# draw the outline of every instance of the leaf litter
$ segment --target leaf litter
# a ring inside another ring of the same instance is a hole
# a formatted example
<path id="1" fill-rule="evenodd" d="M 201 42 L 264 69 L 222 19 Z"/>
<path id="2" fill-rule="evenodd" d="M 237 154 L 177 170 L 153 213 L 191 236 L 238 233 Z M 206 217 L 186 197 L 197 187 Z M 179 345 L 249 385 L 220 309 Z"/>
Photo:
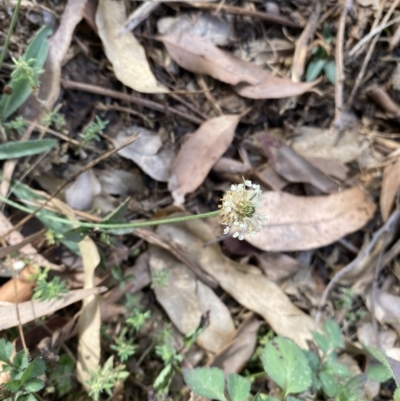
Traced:
<path id="1" fill-rule="evenodd" d="M 47 350 L 43 358 L 60 353 L 55 331 L 47 340 L 33 334 L 40 326 L 37 318 L 62 316 L 66 343 L 78 363 L 75 378 L 90 392 L 91 371 L 98 371 L 110 354 L 114 356 L 115 369 L 124 365 L 133 379 L 116 384 L 113 399 L 122 391 L 134 399 L 160 399 L 160 388 L 171 399 L 185 399 L 183 385 L 177 378 L 182 367 L 217 366 L 226 372 L 257 376 L 262 366 L 253 361 L 274 334 L 286 337 L 308 350 L 316 321 L 335 318 L 348 344 L 339 361 L 359 374 L 375 363 L 362 346 L 380 343 L 389 357 L 400 359 L 398 315 L 399 271 L 398 211 L 400 143 L 398 129 L 399 105 L 399 70 L 396 59 L 398 32 L 392 6 L 371 2 L 353 2 L 351 12 L 345 5 L 321 4 L 319 8 L 291 2 L 160 2 L 154 5 L 99 0 L 91 12 L 86 1 L 70 0 L 64 5 L 48 0 L 29 9 L 22 3 L 20 17 L 11 38 L 0 80 L 4 87 L 1 104 L 7 103 L 13 62 L 26 51 L 28 39 L 45 25 L 47 10 L 53 10 L 53 35 L 43 43 L 49 50 L 43 73 L 38 73 L 39 85 L 27 101 L 14 92 L 17 106 L 1 122 L 0 135 L 4 143 L 26 153 L 26 141 L 55 137 L 58 144 L 43 154 L 24 153 L 17 160 L 6 154 L 1 177 L 2 199 L 0 265 L 0 298 L 5 302 L 18 301 L 18 315 L 14 304 L 3 304 L 2 330 L 21 325 L 29 348 Z M 250 182 L 261 185 L 260 210 L 267 219 L 256 234 L 239 241 L 224 234 L 218 218 L 141 229 L 103 230 L 80 227 L 89 223 L 123 223 L 217 211 L 224 193 L 234 184 Z M 37 266 L 51 268 L 50 277 L 65 279 L 70 292 L 53 301 L 31 299 L 39 284 L 31 277 Z M 27 207 L 34 208 L 39 204 L 18 187 L 17 180 L 32 189 L 44 188 L 48 200 L 55 192 L 61 192 L 38 213 L 39 219 L 26 220 Z M 367 382 L 365 398 L 380 400 L 391 398 L 387 384 Z M 88 143 L 84 143 L 80 133 L 99 118 L 109 125 Z M 341 79 L 333 80 L 327 68 L 315 73 L 313 82 L 302 81 L 314 64 L 332 67 Z M 268 388 L 271 396 L 276 388 L 270 380 L 255 379 L 252 390 Z M 11 14 L 0 6 L 2 31 L 7 33 Z M 73 221 L 73 229 L 49 218 Z M 139 132 L 139 139 L 124 148 L 126 141 Z M 26 122 L 13 118 L 23 116 L 34 122 L 26 129 Z M 113 156 L 101 158 L 108 150 L 120 148 Z M 62 399 L 57 395 L 44 394 L 45 399 Z M 126 361 L 120 353 L 130 351 Z M 396 360 L 387 360 L 395 370 Z M 83 308 L 72 304 L 83 300 Z"/>

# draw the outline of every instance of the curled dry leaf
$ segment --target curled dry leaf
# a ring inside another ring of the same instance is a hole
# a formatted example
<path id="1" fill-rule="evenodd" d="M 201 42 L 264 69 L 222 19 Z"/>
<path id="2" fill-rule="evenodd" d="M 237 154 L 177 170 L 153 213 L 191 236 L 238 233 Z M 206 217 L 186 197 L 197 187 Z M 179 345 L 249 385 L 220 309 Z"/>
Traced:
<path id="1" fill-rule="evenodd" d="M 380 200 L 380 207 L 383 220 L 386 221 L 390 214 L 396 195 L 396 194 L 400 187 L 400 157 L 394 164 L 387 166 L 384 171 L 381 189 Z"/>
<path id="2" fill-rule="evenodd" d="M 362 138 L 355 130 L 346 130 L 337 137 L 337 135 L 332 135 L 332 132 L 328 129 L 324 129 L 316 127 L 304 126 L 296 129 L 296 136 L 293 140 L 292 147 L 295 151 L 305 158 L 316 157 L 326 159 L 331 159 L 343 163 L 348 163 L 356 159 L 361 153 L 364 148 L 368 145 L 367 142 L 362 143 Z"/>
<path id="3" fill-rule="evenodd" d="M 150 249 L 150 264 L 153 280 L 153 285 L 157 300 L 162 306 L 169 317 L 181 333 L 186 335 L 197 328 L 204 313 L 210 310 L 210 323 L 206 330 L 199 336 L 197 343 L 208 351 L 215 353 L 220 352 L 227 342 L 233 335 L 235 331 L 234 323 L 228 309 L 211 288 L 200 281 L 196 277 L 188 268 L 168 252 L 151 244 Z M 166 283 L 159 283 L 153 278 L 162 273 L 165 268 L 168 272 Z"/>
<path id="4" fill-rule="evenodd" d="M 202 124 L 196 132 L 192 134 L 182 147 L 177 156 L 172 169 L 172 173 L 169 182 L 169 189 L 172 193 L 176 205 L 180 205 L 184 203 L 184 196 L 188 193 L 192 192 L 200 186 L 217 160 L 224 154 L 233 140 L 236 127 L 241 116 L 234 115 L 217 117 L 209 120 Z"/>
<path id="5" fill-rule="evenodd" d="M 139 92 L 148 93 L 165 93 L 169 90 L 158 83 L 149 66 L 144 49 L 134 36 L 130 32 L 118 37 L 118 33 L 125 23 L 126 17 L 125 3 L 120 1 L 99 0 L 96 16 L 96 23 L 99 35 L 102 41 L 108 60 L 112 63 L 116 77 L 125 85 Z"/>
<path id="6" fill-rule="evenodd" d="M 162 143 L 159 135 L 142 128 L 138 128 L 127 132 L 121 131 L 112 141 L 115 147 L 121 147 L 130 137 L 129 132 L 139 133 L 138 139 L 134 142 L 118 151 L 119 155 L 133 161 L 148 175 L 155 180 L 163 182 L 167 182 L 170 177 L 172 163 L 175 157 L 174 151 L 167 149 L 162 149 Z"/>
<path id="7" fill-rule="evenodd" d="M 310 183 L 323 192 L 328 193 L 336 192 L 338 189 L 338 185 L 327 176 L 315 167 L 292 149 L 276 138 L 270 135 L 266 132 L 261 132 L 256 135 L 257 141 L 259 144 L 262 151 L 268 158 L 271 165 L 276 172 L 290 182 L 297 182 Z"/>
<path id="8" fill-rule="evenodd" d="M 0 331 L 13 327 L 18 326 L 19 323 L 24 324 L 44 316 L 52 314 L 58 310 L 63 308 L 73 303 L 78 302 L 87 297 L 93 294 L 98 294 L 105 291 L 107 288 L 101 287 L 102 288 L 83 289 L 70 291 L 66 294 L 62 294 L 59 299 L 55 300 L 45 301 L 34 300 L 23 302 L 18 304 L 19 314 L 20 320 L 18 317 L 15 306 L 14 304 L 0 307 L 1 312 L 0 321 Z"/>
<path id="9" fill-rule="evenodd" d="M 94 200 L 95 196 L 99 195 L 101 191 L 101 185 L 99 181 L 92 170 L 88 170 L 80 174 L 69 187 L 65 190 L 66 202 L 67 204 L 74 209 L 79 210 L 89 210 L 93 205 Z"/>
<path id="10" fill-rule="evenodd" d="M 295 83 L 290 80 L 276 77 L 270 72 L 253 63 L 242 60 L 218 48 L 208 39 L 189 33 L 181 32 L 181 33 L 164 36 L 159 38 L 165 45 L 170 55 L 178 65 L 192 72 L 200 74 L 206 74 L 212 77 L 228 84 L 235 85 L 234 90 L 242 96 L 255 99 L 281 98 L 299 95 L 309 90 L 316 85 L 317 81 L 305 83 Z"/>
<path id="11" fill-rule="evenodd" d="M 284 251 L 296 251 L 316 248 L 330 244 L 346 235 L 363 227 L 373 215 L 376 207 L 369 198 L 367 193 L 357 187 L 326 196 L 305 197 L 292 195 L 287 193 L 263 192 L 260 209 L 268 221 L 262 225 L 262 231 L 256 235 L 246 237 L 247 241 L 262 250 L 275 252 Z"/>
<path id="12" fill-rule="evenodd" d="M 195 260 L 207 274 L 213 277 L 225 291 L 244 307 L 262 316 L 277 334 L 285 336 L 294 340 L 301 346 L 307 348 L 307 340 L 311 338 L 311 331 L 313 327 L 313 320 L 294 305 L 282 290 L 274 283 L 261 274 L 253 265 L 239 264 L 225 257 L 217 244 L 204 246 L 215 238 L 215 232 L 205 223 L 199 220 L 169 225 L 162 225 L 157 228 L 157 232 L 162 238 L 185 252 L 188 258 Z"/>

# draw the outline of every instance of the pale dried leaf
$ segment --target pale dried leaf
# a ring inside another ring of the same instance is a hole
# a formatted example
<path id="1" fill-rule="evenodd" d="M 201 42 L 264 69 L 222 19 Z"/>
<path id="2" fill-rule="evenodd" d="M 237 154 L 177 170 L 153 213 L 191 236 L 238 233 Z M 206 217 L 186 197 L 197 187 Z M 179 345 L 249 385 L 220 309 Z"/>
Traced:
<path id="1" fill-rule="evenodd" d="M 334 177 L 344 181 L 347 179 L 347 175 L 349 171 L 348 167 L 347 167 L 342 163 L 338 161 L 331 159 L 327 159 L 319 157 L 306 157 L 302 156 L 307 160 L 315 167 L 321 171 L 328 176 Z"/>
<path id="2" fill-rule="evenodd" d="M 139 138 L 131 144 L 119 150 L 118 154 L 123 157 L 133 161 L 148 175 L 155 180 L 167 183 L 170 177 L 173 160 L 175 159 L 175 155 L 173 151 L 169 149 L 161 149 L 162 145 L 159 135 L 156 134 L 142 128 L 137 128 L 135 132 L 139 132 Z M 130 135 L 122 130 L 112 141 L 115 147 L 121 147 L 130 137 Z"/>
<path id="3" fill-rule="evenodd" d="M 316 248 L 330 244 L 346 235 L 363 227 L 373 215 L 376 207 L 369 198 L 368 194 L 357 187 L 327 196 L 304 197 L 292 195 L 287 193 L 263 192 L 260 211 L 267 218 L 267 222 L 263 224 L 262 231 L 253 236 L 246 237 L 247 241 L 262 250 L 275 252 L 284 251 L 296 251 Z"/>
<path id="4" fill-rule="evenodd" d="M 218 367 L 223 370 L 225 374 L 234 373 L 239 373 L 252 356 L 254 352 L 257 341 L 257 335 L 261 322 L 255 318 L 253 314 L 252 316 L 244 321 L 235 333 L 234 337 L 224 348 L 220 353 L 213 358 L 213 359 L 208 365 Z"/>
<path id="5" fill-rule="evenodd" d="M 215 233 L 207 224 L 201 221 L 188 221 L 171 225 L 160 225 L 156 231 L 166 240 L 178 247 L 201 266 L 204 271 L 214 278 L 225 291 L 244 307 L 262 316 L 277 334 L 285 336 L 294 340 L 301 346 L 307 348 L 307 340 L 311 338 L 311 331 L 313 327 L 313 320 L 307 315 L 291 303 L 290 299 L 286 295 L 277 285 L 269 280 L 251 265 L 239 264 L 225 257 L 222 253 L 218 244 L 204 246 L 215 238 Z"/>
<path id="6" fill-rule="evenodd" d="M 172 173 L 169 182 L 169 189 L 172 193 L 175 203 L 179 205 L 183 204 L 185 195 L 195 190 L 201 185 L 213 166 L 229 147 L 234 137 L 235 130 L 241 116 L 234 115 L 229 116 L 222 116 L 211 119 L 202 124 L 196 132 L 192 134 L 182 147 L 177 156 L 172 169 Z"/>
<path id="7" fill-rule="evenodd" d="M 142 176 L 139 170 L 135 169 L 131 171 L 121 170 L 123 169 L 111 169 L 109 166 L 107 169 L 99 170 L 95 171 L 97 177 L 101 184 L 101 187 L 103 191 L 109 194 L 116 195 L 128 195 L 135 194 L 140 196 L 145 193 L 145 187 Z"/>
<path id="8" fill-rule="evenodd" d="M 121 36 L 117 36 L 126 21 L 126 14 L 125 3 L 120 1 L 99 0 L 96 16 L 96 23 L 99 35 L 102 41 L 108 60 L 112 63 L 116 77 L 125 85 L 139 92 L 148 93 L 165 93 L 169 90 L 158 83 L 149 66 L 144 49 L 134 36 L 129 32 Z"/>
<path id="9" fill-rule="evenodd" d="M 338 185 L 327 176 L 315 167 L 309 162 L 297 153 L 278 139 L 270 135 L 266 132 L 261 132 L 256 135 L 257 142 L 258 142 L 263 153 L 267 156 L 272 167 L 276 172 L 290 182 L 295 182 L 310 183 L 323 192 L 328 193 L 336 192 L 338 189 Z"/>
<path id="10" fill-rule="evenodd" d="M 85 5 L 87 0 L 68 0 L 67 4 L 63 13 L 59 27 L 55 34 L 49 40 L 49 52 L 44 68 L 45 72 L 40 76 L 39 95 L 33 93 L 23 107 L 23 114 L 28 118 L 33 120 L 46 111 L 52 109 L 60 94 L 60 85 L 62 61 L 66 55 L 71 43 L 72 37 L 76 26 L 82 19 Z M 43 108 L 43 102 L 47 106 Z M 41 99 L 39 103 L 37 99 Z"/>
<path id="11" fill-rule="evenodd" d="M 342 163 L 348 163 L 356 159 L 368 144 L 366 142 L 362 142 L 362 138 L 356 131 L 350 130 L 346 130 L 340 133 L 340 136 L 335 135 L 328 129 L 324 129 L 316 127 L 304 126 L 296 129 L 297 136 L 293 139 L 292 148 L 298 153 L 304 157 L 316 157 L 335 160 Z"/>
<path id="12" fill-rule="evenodd" d="M 232 318 L 228 309 L 215 293 L 206 285 L 199 281 L 191 271 L 168 252 L 160 248 L 150 245 L 150 266 L 153 277 L 164 269 L 167 269 L 168 273 L 166 283 L 158 283 L 153 279 L 154 290 L 157 300 L 162 306 L 172 322 L 173 322 L 180 332 L 186 335 L 198 327 L 201 317 L 205 312 L 210 311 L 210 324 L 202 334 L 198 338 L 197 343 L 202 347 L 211 352 L 219 352 L 225 345 L 234 333 L 235 329 Z"/>
<path id="13" fill-rule="evenodd" d="M 221 157 L 215 164 L 212 169 L 214 171 L 218 173 L 233 174 L 239 174 L 243 175 L 249 173 L 250 169 L 251 171 L 251 166 L 245 164 L 236 160 L 229 158 L 225 157 Z"/>
<path id="14" fill-rule="evenodd" d="M 390 215 L 397 192 L 400 187 L 400 158 L 393 164 L 385 167 L 382 182 L 380 198 L 380 208 L 383 220 L 386 221 Z"/>
<path id="15" fill-rule="evenodd" d="M 77 377 L 84 387 L 88 390 L 91 388 L 86 383 L 91 377 L 90 371 L 97 371 L 100 365 L 101 348 L 100 343 L 100 328 L 101 324 L 99 303 L 98 299 L 95 295 L 91 295 L 84 300 L 78 322 L 79 336 L 77 366 Z M 94 287 L 94 275 L 95 269 L 100 262 L 100 256 L 96 246 L 92 239 L 88 236 L 78 243 L 82 257 L 82 261 L 85 275 L 85 288 L 89 289 Z"/>
<path id="16" fill-rule="evenodd" d="M 66 294 L 60 295 L 60 299 L 55 299 L 42 302 L 38 300 L 35 300 L 19 303 L 18 306 L 20 318 L 20 323 L 23 324 L 27 323 L 44 316 L 49 315 L 73 303 L 80 301 L 85 298 L 105 291 L 104 287 L 96 288 L 76 290 L 70 291 Z M 15 304 L 0 307 L 1 312 L 0 321 L 0 331 L 17 326 L 19 322 L 16 310 Z"/>
<path id="17" fill-rule="evenodd" d="M 255 254 L 258 265 L 269 279 L 275 282 L 278 282 L 292 275 L 299 270 L 300 264 L 297 260 L 285 254 L 279 253 L 265 252 Z"/>
<path id="18" fill-rule="evenodd" d="M 76 178 L 70 186 L 65 190 L 66 202 L 67 204 L 74 209 L 83 211 L 91 209 L 93 205 L 94 199 L 96 195 L 100 194 L 101 190 L 101 185 L 99 181 L 92 170 L 86 170 Z"/>

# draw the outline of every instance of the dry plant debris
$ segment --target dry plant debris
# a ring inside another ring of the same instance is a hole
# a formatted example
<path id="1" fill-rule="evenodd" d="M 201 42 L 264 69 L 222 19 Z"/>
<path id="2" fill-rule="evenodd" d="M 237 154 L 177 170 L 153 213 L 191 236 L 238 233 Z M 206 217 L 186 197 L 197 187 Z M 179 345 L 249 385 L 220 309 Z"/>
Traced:
<path id="1" fill-rule="evenodd" d="M 321 2 L 241 0 L 200 1 L 46 0 L 31 2 L 17 0 L 0 4 L 0 246 L 0 359 L 3 366 L 22 359 L 25 351 L 36 361 L 39 354 L 47 367 L 46 375 L 33 376 L 23 383 L 16 372 L 0 376 L 0 399 L 37 394 L 44 400 L 122 399 L 179 400 L 198 399 L 183 382 L 183 370 L 208 366 L 216 377 L 225 372 L 227 393 L 215 393 L 208 398 L 239 401 L 247 397 L 232 397 L 232 386 L 241 384 L 253 395 L 266 392 L 274 399 L 340 399 L 338 388 L 348 379 L 358 379 L 359 400 L 392 400 L 400 361 L 400 224 L 400 63 L 400 1 L 346 0 L 342 2 Z M 282 360 L 303 350 L 308 350 L 304 371 L 303 383 L 283 383 L 263 358 L 264 353 L 276 352 Z M 347 376 L 318 376 L 319 385 L 304 387 L 309 364 L 328 374 L 323 364 L 324 341 L 334 341 L 335 366 L 352 373 Z M 374 347 L 386 353 L 386 366 L 394 372 L 395 381 L 380 381 L 372 373 L 365 385 L 363 373 L 377 370 L 379 356 L 365 347 Z M 168 223 L 136 228 L 132 223 L 167 219 Z M 208 219 L 169 222 L 205 213 Z M 238 208 L 233 203 L 238 192 L 246 202 Z M 237 373 L 252 379 L 251 389 L 246 383 Z M 289 386 L 299 389 L 290 395 Z M 332 380 L 339 386 L 333 393 Z"/>

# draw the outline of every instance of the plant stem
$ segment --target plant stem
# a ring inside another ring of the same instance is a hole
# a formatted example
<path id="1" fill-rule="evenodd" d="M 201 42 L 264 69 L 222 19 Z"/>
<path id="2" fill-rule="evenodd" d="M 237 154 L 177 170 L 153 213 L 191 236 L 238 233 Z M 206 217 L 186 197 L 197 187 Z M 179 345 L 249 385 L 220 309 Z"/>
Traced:
<path id="1" fill-rule="evenodd" d="M 4 59 L 7 52 L 11 36 L 15 26 L 19 12 L 20 5 L 22 0 L 18 0 L 15 7 L 10 25 L 9 29 L 8 30 L 3 49 L 0 55 L 0 70 L 1 70 Z"/>
<path id="2" fill-rule="evenodd" d="M 38 215 L 50 220 L 56 221 L 73 226 L 84 227 L 82 228 L 105 229 L 133 229 L 141 227 L 179 222 L 217 216 L 220 211 L 214 211 L 206 213 L 193 215 L 175 217 L 145 221 L 129 223 L 89 223 L 78 221 L 73 221 L 50 214 L 49 212 L 45 213 L 39 212 Z M 10 200 L 0 195 L 0 201 L 5 203 L 27 213 L 32 213 L 33 210 Z"/>

